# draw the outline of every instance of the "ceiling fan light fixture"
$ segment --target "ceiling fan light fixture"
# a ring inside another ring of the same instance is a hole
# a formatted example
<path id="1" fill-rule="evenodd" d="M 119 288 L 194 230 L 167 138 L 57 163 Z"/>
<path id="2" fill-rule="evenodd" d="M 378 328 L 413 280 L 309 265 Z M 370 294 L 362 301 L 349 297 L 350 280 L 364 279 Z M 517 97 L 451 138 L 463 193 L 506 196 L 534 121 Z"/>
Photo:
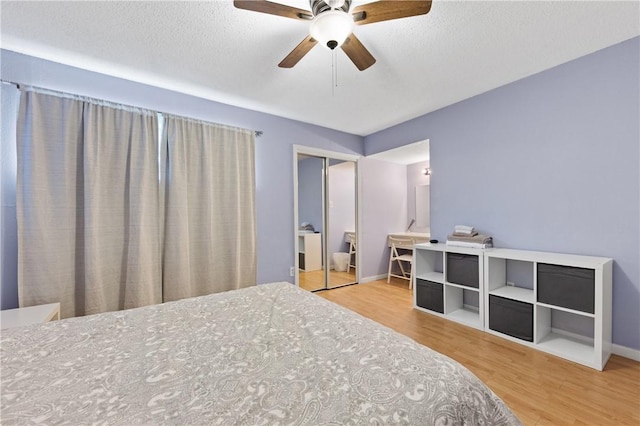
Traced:
<path id="1" fill-rule="evenodd" d="M 336 47 L 340 46 L 353 31 L 354 24 L 353 17 L 349 14 L 343 11 L 337 10 L 331 10 L 322 13 L 315 17 L 310 28 L 310 35 L 321 44 L 328 47 L 333 50 Z"/>

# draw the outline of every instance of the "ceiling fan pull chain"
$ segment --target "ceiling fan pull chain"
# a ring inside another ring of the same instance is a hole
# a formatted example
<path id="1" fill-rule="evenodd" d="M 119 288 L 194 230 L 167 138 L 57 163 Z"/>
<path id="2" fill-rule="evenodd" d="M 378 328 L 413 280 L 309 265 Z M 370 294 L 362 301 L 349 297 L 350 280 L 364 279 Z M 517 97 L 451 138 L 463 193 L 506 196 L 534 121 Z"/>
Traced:
<path id="1" fill-rule="evenodd" d="M 334 74 L 335 72 L 334 84 L 337 88 L 338 86 L 338 54 L 337 54 L 335 49 L 333 49 L 333 62 L 335 65 L 333 69 Z"/>
<path id="2" fill-rule="evenodd" d="M 333 53 L 333 63 L 335 64 L 334 67 L 334 86 L 337 87 L 338 87 L 338 64 L 337 53 L 335 49 L 334 49 L 332 53 Z"/>
<path id="3" fill-rule="evenodd" d="M 336 53 L 335 49 L 331 51 L 332 59 L 332 96 L 335 96 L 335 88 L 337 85 L 336 58 Z"/>

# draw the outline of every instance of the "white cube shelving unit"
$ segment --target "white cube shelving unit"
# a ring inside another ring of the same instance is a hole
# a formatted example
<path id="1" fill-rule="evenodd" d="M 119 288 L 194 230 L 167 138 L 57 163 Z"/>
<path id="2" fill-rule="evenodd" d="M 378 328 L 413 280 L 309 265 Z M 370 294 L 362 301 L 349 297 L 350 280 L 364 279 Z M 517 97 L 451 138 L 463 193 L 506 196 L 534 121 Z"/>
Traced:
<path id="1" fill-rule="evenodd" d="M 611 353 L 612 317 L 612 259 L 608 258 L 576 255 L 495 248 L 484 251 L 485 269 L 485 297 L 486 315 L 485 326 L 487 332 L 497 335 L 599 370 L 603 369 Z M 494 330 L 491 324 L 491 295 L 500 297 L 508 301 L 524 302 L 532 307 L 532 320 L 533 334 L 531 342 Z M 515 261 L 529 263 L 532 276 L 532 288 L 524 288 L 516 286 L 507 286 L 506 270 L 509 263 Z M 578 325 L 582 333 L 558 327 L 553 319 L 558 316 L 562 316 L 570 322 Z M 580 302 L 583 306 L 575 306 L 575 300 L 587 302 Z M 547 300 L 549 291 L 553 294 L 552 300 Z M 542 270 L 544 275 L 540 277 L 539 270 Z"/>
<path id="2" fill-rule="evenodd" d="M 479 329 L 484 329 L 483 269 L 483 253 L 481 249 L 448 246 L 444 244 L 423 243 L 414 245 L 414 307 L 419 310 L 433 314 Z M 447 257 L 449 253 L 466 256 L 471 262 L 477 262 L 477 272 L 477 288 L 473 285 L 450 281 L 453 270 L 447 270 Z"/>
<path id="3" fill-rule="evenodd" d="M 458 322 L 601 371 L 610 357 L 612 348 L 612 258 L 497 248 L 481 249 L 426 243 L 414 246 L 414 308 L 418 310 Z M 460 281 L 458 269 L 468 269 L 464 262 L 448 262 L 448 254 L 462 254 L 477 262 L 477 287 Z M 524 282 L 508 283 L 507 271 L 510 265 L 525 275 Z"/>

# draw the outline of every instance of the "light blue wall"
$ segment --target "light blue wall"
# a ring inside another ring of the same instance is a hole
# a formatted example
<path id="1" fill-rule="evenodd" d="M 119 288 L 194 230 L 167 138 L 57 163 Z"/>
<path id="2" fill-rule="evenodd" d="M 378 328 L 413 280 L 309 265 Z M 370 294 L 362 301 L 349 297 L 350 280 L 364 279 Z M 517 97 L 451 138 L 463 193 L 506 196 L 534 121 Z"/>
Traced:
<path id="1" fill-rule="evenodd" d="M 348 154 L 359 155 L 363 153 L 363 137 L 348 134 L 271 115 L 231 106 L 138 83 L 108 76 L 8 51 L 1 50 L 1 75 L 4 80 L 73 93 L 224 124 L 263 131 L 263 135 L 256 140 L 256 181 L 258 269 L 258 282 L 289 281 L 289 268 L 294 265 L 293 182 L 293 143 Z M 6 283 L 3 279 L 2 286 L 15 286 L 15 283 Z"/>
<path id="2" fill-rule="evenodd" d="M 501 247 L 606 256 L 614 259 L 613 282 L 613 342 L 626 347 L 640 350 L 640 37 L 630 40 L 366 137 L 365 147 L 367 155 L 426 138 L 430 140 L 432 236 L 443 240 L 457 223 L 472 225 L 493 236 L 495 245 Z"/>

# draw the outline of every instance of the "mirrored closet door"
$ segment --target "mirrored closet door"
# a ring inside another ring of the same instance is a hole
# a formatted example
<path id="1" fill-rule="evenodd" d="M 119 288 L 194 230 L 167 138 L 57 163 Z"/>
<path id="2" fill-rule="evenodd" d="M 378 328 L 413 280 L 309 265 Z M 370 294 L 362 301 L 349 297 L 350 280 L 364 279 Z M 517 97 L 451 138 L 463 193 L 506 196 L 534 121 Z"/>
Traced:
<path id="1" fill-rule="evenodd" d="M 294 176 L 295 198 L 294 214 L 296 230 L 295 244 L 297 249 L 296 268 L 296 282 L 301 288 L 311 291 L 323 290 L 358 283 L 357 246 L 357 157 L 299 146 L 294 146 Z"/>
<path id="2" fill-rule="evenodd" d="M 356 226 L 356 161 L 345 161 L 328 158 L 326 194 L 328 211 L 327 220 L 327 238 L 328 254 L 331 258 L 327 287 L 333 288 L 348 284 L 356 283 L 356 259 L 357 255 Z"/>
<path id="3" fill-rule="evenodd" d="M 302 154 L 298 154 L 298 198 L 298 224 L 297 228 L 298 254 L 298 274 L 300 287 L 310 291 L 325 289 L 325 272 L 324 268 L 325 262 L 322 243 L 324 232 L 324 194 L 325 190 L 324 179 L 325 158 Z"/>

